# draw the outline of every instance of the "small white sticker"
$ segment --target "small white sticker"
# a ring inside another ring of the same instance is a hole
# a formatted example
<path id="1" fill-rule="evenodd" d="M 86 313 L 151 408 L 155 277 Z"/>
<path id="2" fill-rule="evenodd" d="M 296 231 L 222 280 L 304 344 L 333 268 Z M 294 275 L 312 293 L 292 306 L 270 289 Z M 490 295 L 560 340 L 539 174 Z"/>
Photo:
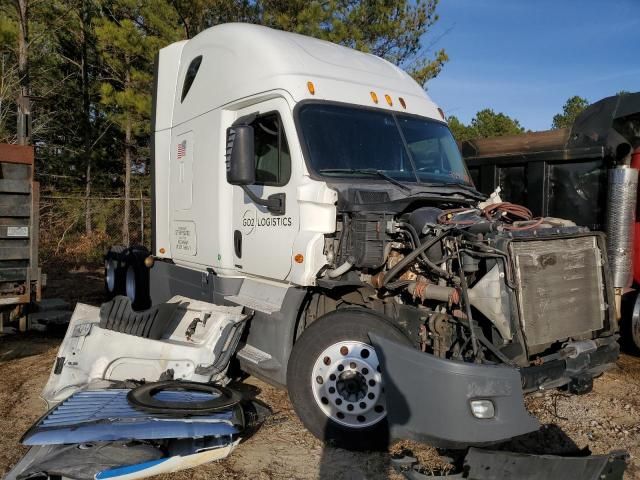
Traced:
<path id="1" fill-rule="evenodd" d="M 11 226 L 7 227 L 7 236 L 10 237 L 28 237 L 29 233 L 29 227 L 27 226 Z"/>
<path id="2" fill-rule="evenodd" d="M 181 255 L 190 255 L 195 256 L 197 252 L 196 249 L 196 239 L 195 224 L 192 222 L 174 222 L 173 226 L 174 228 L 174 245 L 175 253 Z"/>

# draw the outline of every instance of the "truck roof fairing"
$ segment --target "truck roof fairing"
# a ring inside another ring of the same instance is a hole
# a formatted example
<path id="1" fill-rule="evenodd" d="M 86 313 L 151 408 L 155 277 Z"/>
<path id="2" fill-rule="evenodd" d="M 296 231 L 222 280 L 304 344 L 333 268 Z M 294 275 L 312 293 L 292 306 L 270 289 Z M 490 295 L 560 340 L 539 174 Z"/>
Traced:
<path id="1" fill-rule="evenodd" d="M 233 23 L 209 28 L 188 41 L 178 42 L 160 50 L 159 90 L 155 130 L 160 130 L 177 125 L 193 117 L 251 96 L 276 90 L 285 91 L 297 102 L 307 99 L 328 100 L 406 112 L 441 120 L 436 106 L 421 87 L 404 71 L 391 63 L 376 56 L 317 39 L 251 24 Z M 195 81 L 183 101 L 180 94 L 185 75 L 191 61 L 201 54 L 202 59 Z M 306 82 L 313 82 L 315 92 L 311 93 Z M 371 92 L 376 92 L 378 103 L 374 102 Z M 406 107 L 402 106 L 399 97 L 403 98 Z M 385 96 L 390 96 L 390 106 Z M 174 65 L 163 65 L 169 61 Z"/>

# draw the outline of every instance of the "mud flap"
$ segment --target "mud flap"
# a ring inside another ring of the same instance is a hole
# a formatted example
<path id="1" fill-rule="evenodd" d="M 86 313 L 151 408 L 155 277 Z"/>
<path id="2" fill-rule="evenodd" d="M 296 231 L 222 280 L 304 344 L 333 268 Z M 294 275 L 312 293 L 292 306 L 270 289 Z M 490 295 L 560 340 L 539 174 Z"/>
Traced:
<path id="1" fill-rule="evenodd" d="M 470 448 L 464 460 L 463 471 L 455 474 L 434 476 L 421 473 L 416 460 L 410 456 L 392 460 L 395 469 L 401 473 L 409 480 L 452 480 L 456 479 L 479 480 L 565 480 L 569 479 L 592 480 L 622 480 L 630 456 L 625 452 L 612 452 L 607 455 L 602 455 L 582 457 L 566 457 L 550 455 L 536 455 L 499 451 L 491 451 L 474 448 Z"/>
<path id="2" fill-rule="evenodd" d="M 525 410 L 520 375 L 516 369 L 510 367 L 481 365 L 441 359 L 370 333 L 383 373 L 387 405 L 387 414 L 391 437 L 401 439 L 412 439 L 445 448 L 457 448 L 474 445 L 485 445 L 505 440 L 537 430 L 541 424 Z M 483 419 L 473 415 L 471 402 L 488 401 L 494 413 Z"/>

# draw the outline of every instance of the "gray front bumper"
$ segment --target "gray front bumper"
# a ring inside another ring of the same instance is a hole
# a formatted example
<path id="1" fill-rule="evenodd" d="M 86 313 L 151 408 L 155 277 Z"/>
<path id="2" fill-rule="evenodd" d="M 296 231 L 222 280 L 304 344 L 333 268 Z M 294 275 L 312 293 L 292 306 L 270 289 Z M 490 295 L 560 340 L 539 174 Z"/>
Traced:
<path id="1" fill-rule="evenodd" d="M 371 339 L 376 350 L 383 374 L 387 404 L 387 415 L 391 436 L 395 438 L 408 438 L 446 448 L 494 443 L 537 430 L 541 424 L 525 410 L 520 375 L 517 370 L 509 367 L 481 365 L 441 359 L 370 333 Z M 470 400 L 492 400 L 495 410 L 495 417 L 490 419 L 478 419 L 472 415 Z"/>

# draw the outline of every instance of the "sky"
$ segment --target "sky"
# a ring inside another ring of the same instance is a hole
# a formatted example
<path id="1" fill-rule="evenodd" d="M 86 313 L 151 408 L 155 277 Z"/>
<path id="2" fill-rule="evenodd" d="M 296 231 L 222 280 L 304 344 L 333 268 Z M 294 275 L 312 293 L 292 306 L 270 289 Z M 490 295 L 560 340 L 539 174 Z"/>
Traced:
<path id="1" fill-rule="evenodd" d="M 454 115 L 468 124 L 478 110 L 488 108 L 504 113 L 520 121 L 523 127 L 534 131 L 550 129 L 553 115 L 562 111 L 562 106 L 569 97 L 579 95 L 593 102 L 623 90 L 634 92 L 640 91 L 640 0 L 440 0 L 437 10 L 440 19 L 423 38 L 425 48 L 434 51 L 444 47 L 450 59 L 438 77 L 427 83 L 427 92 L 443 109 L 447 115 Z"/>

